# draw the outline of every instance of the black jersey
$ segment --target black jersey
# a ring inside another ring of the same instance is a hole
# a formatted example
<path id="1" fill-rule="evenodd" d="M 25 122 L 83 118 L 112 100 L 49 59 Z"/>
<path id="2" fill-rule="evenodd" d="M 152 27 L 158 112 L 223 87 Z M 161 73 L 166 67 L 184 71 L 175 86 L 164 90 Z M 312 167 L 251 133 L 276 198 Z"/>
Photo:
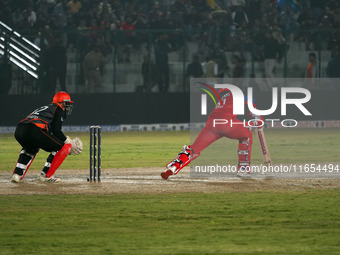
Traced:
<path id="1" fill-rule="evenodd" d="M 30 123 L 35 125 L 38 127 L 48 131 L 52 133 L 64 142 L 66 140 L 66 138 L 62 131 L 61 132 L 63 122 L 66 118 L 66 112 L 57 104 L 51 104 L 49 105 L 40 107 L 27 116 L 26 118 L 20 121 L 20 123 Z"/>

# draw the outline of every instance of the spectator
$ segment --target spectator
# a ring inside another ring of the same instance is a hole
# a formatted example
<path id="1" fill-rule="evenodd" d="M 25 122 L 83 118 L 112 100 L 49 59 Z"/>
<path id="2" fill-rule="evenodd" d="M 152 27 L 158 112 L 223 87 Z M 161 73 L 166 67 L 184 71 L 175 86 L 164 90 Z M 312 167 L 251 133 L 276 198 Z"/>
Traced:
<path id="1" fill-rule="evenodd" d="M 135 27 L 133 23 L 132 24 L 132 19 L 131 17 L 127 17 L 126 21 L 122 23 L 121 28 L 124 32 L 120 34 L 121 36 L 121 42 L 122 50 L 119 51 L 120 59 L 123 61 L 130 63 L 131 59 L 131 50 L 132 46 L 135 42 Z"/>
<path id="2" fill-rule="evenodd" d="M 95 44 L 97 38 L 100 32 L 100 29 L 97 23 L 97 19 L 92 19 L 91 22 L 90 26 L 88 28 L 88 33 L 91 44 Z"/>
<path id="3" fill-rule="evenodd" d="M 77 27 L 73 18 L 73 16 L 68 16 L 67 19 L 67 46 L 72 52 L 74 51 L 74 47 L 76 47 L 77 43 L 77 36 L 78 38 L 77 31 Z"/>
<path id="4" fill-rule="evenodd" d="M 45 8 L 45 5 L 41 4 L 39 8 L 36 10 L 37 20 L 35 24 L 35 27 L 38 29 L 40 29 L 47 25 L 49 25 L 50 19 L 50 15 L 49 11 Z"/>
<path id="5" fill-rule="evenodd" d="M 112 14 L 112 9 L 110 3 L 109 4 L 108 0 L 103 0 L 103 1 L 99 3 L 98 8 L 97 16 L 100 20 L 105 14 L 108 14 L 110 17 Z"/>
<path id="6" fill-rule="evenodd" d="M 187 65 L 186 74 L 186 80 L 184 90 L 187 91 L 189 90 L 190 80 L 190 78 L 198 78 L 203 77 L 203 71 L 202 66 L 199 60 L 199 56 L 197 55 L 193 55 L 192 60 L 192 62 Z"/>
<path id="7" fill-rule="evenodd" d="M 294 13 L 290 4 L 286 4 L 284 9 L 281 13 L 282 25 L 283 27 L 286 31 L 296 33 L 299 28 L 300 25 L 298 23 Z"/>
<path id="8" fill-rule="evenodd" d="M 248 16 L 246 12 L 244 10 L 242 6 L 238 6 L 236 10 L 233 13 L 232 11 L 232 16 L 231 14 L 233 24 L 236 28 L 236 29 L 238 28 L 244 23 L 248 25 L 249 23 Z"/>
<path id="9" fill-rule="evenodd" d="M 29 6 L 28 8 L 23 11 L 24 19 L 25 17 L 27 24 L 30 26 L 28 27 L 33 27 L 35 25 L 37 18 L 36 14 L 33 9 L 32 6 Z"/>
<path id="10" fill-rule="evenodd" d="M 20 7 L 16 7 L 14 12 L 11 15 L 12 23 L 14 27 L 14 28 L 19 29 L 21 28 L 23 20 L 24 20 L 24 16 L 23 15 Z"/>
<path id="11" fill-rule="evenodd" d="M 279 54 L 278 54 L 280 57 L 284 55 L 288 49 L 289 47 L 289 46 L 286 41 L 285 37 L 284 37 L 280 28 L 276 25 L 275 24 L 272 28 L 272 35 L 274 39 L 278 42 L 279 48 Z"/>
<path id="12" fill-rule="evenodd" d="M 45 1 L 40 1 L 36 2 L 35 7 L 36 5 L 36 10 L 35 8 L 38 17 L 38 19 L 40 15 L 44 16 L 44 18 L 48 18 L 49 12 L 50 14 L 50 9 L 52 5 L 51 5 L 46 1 L 48 0 L 43 0 Z M 54 2 L 53 5 L 55 4 Z"/>
<path id="13" fill-rule="evenodd" d="M 187 67 L 186 76 L 189 78 L 198 78 L 203 76 L 203 73 L 202 66 L 199 60 L 199 56 L 198 55 L 194 55 L 192 59 L 192 61 Z"/>
<path id="14" fill-rule="evenodd" d="M 84 70 L 84 66 L 82 63 L 84 62 L 84 58 L 86 54 L 89 50 L 89 46 L 90 42 L 88 34 L 88 28 L 84 19 L 81 19 L 77 28 L 78 39 L 77 37 L 78 43 L 79 59 L 80 65 L 79 76 L 78 78 L 81 84 L 85 84 L 85 77 Z"/>
<path id="15" fill-rule="evenodd" d="M 273 87 L 273 80 L 274 76 L 273 72 L 275 68 L 276 62 L 277 61 L 281 61 L 281 52 L 279 43 L 274 39 L 271 31 L 266 31 L 265 33 L 265 37 L 263 41 L 263 46 L 264 66 L 265 76 L 266 76 L 269 88 Z"/>
<path id="16" fill-rule="evenodd" d="M 239 87 L 240 88 L 245 91 L 246 91 L 246 87 L 245 89 L 243 82 L 245 75 L 245 63 L 244 59 L 237 55 L 233 55 L 232 58 L 232 62 L 234 65 L 231 76 L 232 78 L 232 84 Z"/>
<path id="17" fill-rule="evenodd" d="M 314 34 L 312 30 L 315 27 L 313 13 L 311 8 L 306 8 L 303 13 L 299 16 L 298 21 L 300 23 L 301 27 L 301 32 L 299 36 L 301 41 L 302 41 L 305 43 L 305 47 L 307 51 L 311 50 L 311 43 L 313 43 Z"/>
<path id="18" fill-rule="evenodd" d="M 51 46 L 48 48 L 46 53 L 47 57 L 47 64 L 46 68 L 48 71 L 48 78 L 49 86 L 48 90 L 49 94 L 54 94 L 57 86 L 57 82 L 58 80 L 62 92 L 63 91 L 67 91 L 66 84 L 66 76 L 67 58 L 66 47 L 63 45 L 61 36 L 57 35 L 54 39 Z"/>
<path id="19" fill-rule="evenodd" d="M 174 31 L 168 34 L 170 34 L 169 39 L 169 43 L 170 43 L 173 50 L 176 51 L 180 49 L 180 47 L 184 45 L 183 34 L 179 32 L 179 31 L 182 26 L 181 15 L 176 10 L 174 6 L 172 4 L 171 9 L 171 11 L 166 13 L 164 17 L 164 25 L 165 25 L 164 29 L 168 29 Z"/>
<path id="20" fill-rule="evenodd" d="M 318 78 L 319 76 L 318 68 L 316 58 L 316 54 L 314 53 L 309 53 L 308 58 L 309 56 L 309 63 L 307 66 L 305 73 L 305 80 L 307 87 L 311 89 L 315 89 L 317 88 L 317 84 L 315 78 Z"/>
<path id="21" fill-rule="evenodd" d="M 219 44 L 215 42 L 213 46 L 212 54 L 215 56 L 217 65 L 218 65 L 218 76 L 219 78 L 223 78 L 226 71 L 227 72 L 229 70 L 228 61 L 227 62 L 227 57 L 224 51 L 219 45 Z"/>
<path id="22" fill-rule="evenodd" d="M 47 25 L 42 32 L 38 32 L 37 36 L 34 40 L 34 44 L 42 49 L 46 49 L 48 46 L 49 45 L 47 37 L 48 37 L 49 31 L 48 32 L 49 28 Z M 44 40 L 41 40 L 42 39 Z"/>
<path id="23" fill-rule="evenodd" d="M 161 6 L 159 2 L 155 2 L 155 3 L 152 9 L 149 11 L 148 16 L 148 23 L 151 24 L 156 22 L 158 18 L 159 17 L 164 15 L 164 13 L 161 8 Z"/>
<path id="24" fill-rule="evenodd" d="M 81 4 L 80 0 L 72 0 L 67 3 L 67 8 L 68 6 L 71 15 L 73 15 L 79 12 L 82 7 L 82 2 Z"/>
<path id="25" fill-rule="evenodd" d="M 213 46 L 215 42 L 220 43 L 220 39 L 219 41 L 220 35 L 220 29 L 219 25 L 218 20 L 217 18 L 213 18 L 209 20 L 209 27 L 208 38 L 208 42 L 207 42 L 210 47 L 212 47 Z"/>
<path id="26" fill-rule="evenodd" d="M 210 55 L 210 48 L 207 44 L 207 37 L 206 33 L 201 36 L 201 39 L 199 43 L 197 53 L 201 62 L 206 61 L 208 56 Z"/>
<path id="27" fill-rule="evenodd" d="M 317 25 L 318 30 L 319 28 L 318 35 L 319 40 L 317 40 L 317 44 L 316 49 L 321 50 L 326 48 L 327 47 L 329 49 L 328 45 L 326 46 L 324 45 L 329 44 L 329 43 L 331 39 L 331 32 L 330 32 L 332 28 L 332 22 L 329 16 L 322 16 L 321 20 L 318 26 Z"/>
<path id="28" fill-rule="evenodd" d="M 337 47 L 335 47 L 333 57 L 328 63 L 326 73 L 327 71 L 327 76 L 330 78 L 340 78 L 340 49 L 337 45 Z"/>
<path id="29" fill-rule="evenodd" d="M 241 78 L 245 77 L 245 63 L 243 59 L 239 56 L 237 55 L 233 55 L 232 58 L 232 62 L 234 65 L 234 67 L 232 71 L 232 78 Z"/>
<path id="30" fill-rule="evenodd" d="M 315 78 L 319 77 L 317 63 L 316 58 L 316 54 L 314 53 L 309 53 L 308 58 L 309 56 L 309 63 L 306 69 L 305 76 L 305 77 L 309 79 L 314 78 Z"/>
<path id="31" fill-rule="evenodd" d="M 151 22 L 149 22 L 150 29 L 159 30 L 164 30 L 168 29 L 168 24 L 166 22 L 163 14 L 159 13 L 155 18 L 153 18 Z"/>
<path id="32" fill-rule="evenodd" d="M 158 73 L 156 65 L 152 62 L 151 58 L 149 53 L 148 53 L 144 55 L 144 60 L 142 64 L 142 68 L 141 68 L 143 79 L 143 86 L 144 92 L 151 92 L 152 89 L 158 80 Z"/>
<path id="33" fill-rule="evenodd" d="M 333 10 L 332 12 L 329 6 L 325 6 L 324 12 L 323 14 L 323 18 L 321 19 L 328 19 L 329 23 L 331 27 L 334 27 L 334 23 L 335 23 L 334 19 Z"/>
<path id="34" fill-rule="evenodd" d="M 57 4 L 55 5 L 51 14 L 56 16 L 56 20 L 57 20 L 59 24 L 58 27 L 65 27 L 67 24 L 67 12 L 66 14 L 67 5 L 66 0 L 57 0 Z"/>
<path id="35" fill-rule="evenodd" d="M 314 22 L 315 24 L 318 23 L 321 18 L 322 14 L 322 9 L 325 4 L 324 1 L 316 0 L 309 0 L 310 6 L 313 12 Z"/>
<path id="36" fill-rule="evenodd" d="M 85 77 L 87 82 L 87 87 L 88 87 L 87 91 L 91 93 L 95 92 L 99 92 L 100 90 L 103 86 L 103 76 L 100 70 L 102 65 L 104 65 L 105 61 L 103 54 L 99 51 L 98 47 L 93 47 L 93 49 L 88 52 L 85 56 L 83 61 L 83 65 Z"/>
<path id="37" fill-rule="evenodd" d="M 252 0 L 247 2 L 247 10 L 249 21 L 250 24 L 254 24 L 255 20 L 260 18 L 263 14 L 261 11 L 261 4 L 262 0 Z"/>
<path id="38" fill-rule="evenodd" d="M 155 62 L 159 72 L 158 86 L 160 92 L 167 92 L 169 88 L 169 72 L 168 55 L 171 50 L 172 50 L 170 45 L 168 42 L 168 35 L 166 34 L 161 34 L 155 41 L 153 47 L 154 45 Z"/>
<path id="39" fill-rule="evenodd" d="M 148 25 L 147 22 L 143 16 L 143 14 L 138 12 L 136 21 L 134 23 L 135 29 L 137 33 L 136 34 L 136 48 L 139 49 L 142 44 L 147 42 L 148 36 L 148 34 L 144 31 L 148 29 Z"/>
<path id="40" fill-rule="evenodd" d="M 218 65 L 216 61 L 216 56 L 210 56 L 209 58 L 208 56 L 205 66 L 205 74 L 206 78 L 214 78 L 218 77 Z"/>
<path id="41" fill-rule="evenodd" d="M 112 53 L 112 47 L 110 43 L 106 40 L 104 35 L 100 35 L 102 36 L 98 36 L 98 38 L 96 40 L 95 44 L 100 52 L 102 53 L 104 57 Z"/>

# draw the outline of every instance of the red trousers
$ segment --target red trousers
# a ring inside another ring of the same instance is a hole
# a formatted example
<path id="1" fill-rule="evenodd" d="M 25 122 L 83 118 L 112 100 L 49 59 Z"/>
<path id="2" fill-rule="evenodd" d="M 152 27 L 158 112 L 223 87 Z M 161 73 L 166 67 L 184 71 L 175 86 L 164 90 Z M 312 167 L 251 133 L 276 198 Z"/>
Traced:
<path id="1" fill-rule="evenodd" d="M 191 146 L 191 148 L 195 154 L 198 154 L 211 144 L 222 137 L 226 137 L 231 139 L 235 139 L 239 140 L 238 151 L 238 156 L 239 162 L 250 162 L 251 157 L 252 137 L 252 133 L 251 128 L 245 127 L 244 128 L 243 123 L 236 119 L 233 119 L 233 124 L 231 127 L 230 123 L 226 124 L 218 124 L 214 126 L 213 119 L 209 118 L 204 129 L 200 133 L 194 142 Z"/>

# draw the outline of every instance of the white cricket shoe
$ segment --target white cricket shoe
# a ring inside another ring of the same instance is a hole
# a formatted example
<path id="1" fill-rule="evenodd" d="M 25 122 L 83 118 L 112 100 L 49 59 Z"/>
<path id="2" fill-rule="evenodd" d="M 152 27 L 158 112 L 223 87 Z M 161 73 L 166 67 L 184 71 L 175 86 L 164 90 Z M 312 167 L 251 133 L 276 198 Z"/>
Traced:
<path id="1" fill-rule="evenodd" d="M 22 176 L 15 173 L 12 175 L 11 181 L 17 183 L 23 182 Z"/>
<path id="2" fill-rule="evenodd" d="M 48 178 L 47 176 L 46 178 L 46 175 L 39 174 L 37 180 L 37 181 L 47 183 L 56 183 L 61 182 L 61 179 L 59 178 L 55 178 L 57 177 L 52 176 Z"/>

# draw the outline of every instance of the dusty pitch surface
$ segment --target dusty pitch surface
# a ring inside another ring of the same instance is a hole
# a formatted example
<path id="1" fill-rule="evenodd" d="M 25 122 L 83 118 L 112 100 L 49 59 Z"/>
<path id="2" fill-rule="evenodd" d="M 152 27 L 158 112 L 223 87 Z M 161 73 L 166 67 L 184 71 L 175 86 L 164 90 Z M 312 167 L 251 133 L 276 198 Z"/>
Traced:
<path id="1" fill-rule="evenodd" d="M 47 184 L 36 181 L 36 178 L 40 171 L 29 171 L 26 176 L 24 182 L 19 184 L 10 182 L 11 172 L 1 172 L 0 177 L 0 195 L 17 195 L 24 194 L 28 195 L 37 194 L 97 194 L 134 193 L 149 194 L 181 192 L 241 192 L 264 191 L 287 190 L 326 189 L 336 189 L 340 188 L 340 178 L 326 179 L 322 178 L 316 179 L 291 179 L 265 178 L 241 179 L 237 177 L 221 178 L 191 178 L 189 172 L 189 168 L 183 169 L 178 175 L 170 177 L 167 181 L 161 179 L 160 172 L 164 169 L 154 168 L 135 168 L 113 169 L 102 169 L 102 180 L 100 183 L 88 182 L 87 179 L 89 172 L 88 170 L 58 170 L 55 176 L 62 179 L 62 183 L 51 183 Z"/>

